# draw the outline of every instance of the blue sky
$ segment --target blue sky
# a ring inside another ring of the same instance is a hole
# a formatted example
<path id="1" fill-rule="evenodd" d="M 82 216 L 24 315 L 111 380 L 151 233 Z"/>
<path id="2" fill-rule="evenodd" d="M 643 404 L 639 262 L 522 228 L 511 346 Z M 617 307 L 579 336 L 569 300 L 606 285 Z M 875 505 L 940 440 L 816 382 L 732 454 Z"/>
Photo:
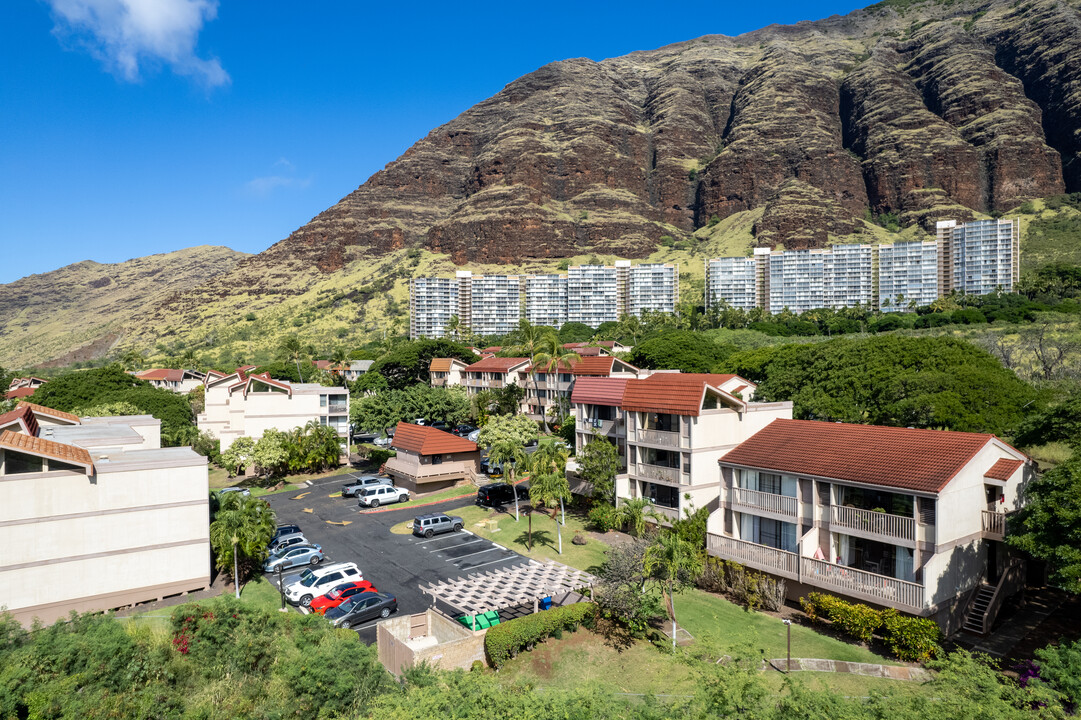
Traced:
<path id="1" fill-rule="evenodd" d="M 774 23 L 788 23 L 848 12 L 864 3 L 839 1 L 709 4 L 700 2 L 402 3 L 248 0 L 17 0 L 5 4 L 0 36 L 0 284 L 86 259 L 110 262 L 202 244 L 224 245 L 251 253 L 265 249 L 356 188 L 430 130 L 544 63 L 574 57 L 602 59 L 715 33 L 734 35 Z"/>

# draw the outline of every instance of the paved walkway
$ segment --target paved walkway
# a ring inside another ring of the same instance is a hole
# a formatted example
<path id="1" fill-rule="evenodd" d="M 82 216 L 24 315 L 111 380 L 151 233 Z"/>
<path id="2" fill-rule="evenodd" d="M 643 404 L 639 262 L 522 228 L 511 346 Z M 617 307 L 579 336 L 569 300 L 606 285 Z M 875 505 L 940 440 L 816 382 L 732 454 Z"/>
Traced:
<path id="1" fill-rule="evenodd" d="M 1010 617 L 1003 622 L 987 637 L 962 633 L 971 644 L 974 650 L 986 653 L 994 657 L 1003 658 L 1009 657 L 1013 648 L 1063 605 L 1064 596 L 1054 591 L 1042 590 L 1029 590 L 1025 599 L 1024 604 Z"/>
<path id="2" fill-rule="evenodd" d="M 933 677 L 931 673 L 923 668 L 904 666 L 893 666 L 865 663 L 850 662 L 821 659 L 792 658 L 791 672 L 803 671 L 814 672 L 826 672 L 843 673 L 899 680 L 925 682 Z M 765 669 L 771 669 L 784 672 L 787 662 L 786 658 L 768 660 Z"/>

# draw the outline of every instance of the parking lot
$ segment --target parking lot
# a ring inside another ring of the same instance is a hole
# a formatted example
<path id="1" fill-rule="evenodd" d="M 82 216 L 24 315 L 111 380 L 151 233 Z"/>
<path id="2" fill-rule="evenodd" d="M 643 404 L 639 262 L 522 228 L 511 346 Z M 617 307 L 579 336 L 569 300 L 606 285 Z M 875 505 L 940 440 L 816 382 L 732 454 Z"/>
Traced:
<path id="1" fill-rule="evenodd" d="M 454 509 L 471 505 L 474 498 L 469 497 L 421 507 L 414 501 L 375 512 L 358 512 L 357 499 L 336 497 L 348 476 L 343 475 L 320 480 L 310 488 L 266 497 L 281 523 L 298 524 L 308 540 L 322 545 L 328 562 L 355 562 L 363 574 L 379 591 L 393 594 L 398 600 L 398 614 L 420 613 L 431 605 L 431 597 L 420 592 L 419 585 L 454 579 L 478 571 L 495 570 L 529 562 L 522 556 L 468 532 L 448 533 L 428 538 L 392 533 L 391 528 L 420 514 L 438 512 L 454 515 Z M 375 620 L 359 628 L 360 639 L 370 643 L 375 641 Z M 267 579 L 276 580 L 276 575 L 269 575 Z"/>

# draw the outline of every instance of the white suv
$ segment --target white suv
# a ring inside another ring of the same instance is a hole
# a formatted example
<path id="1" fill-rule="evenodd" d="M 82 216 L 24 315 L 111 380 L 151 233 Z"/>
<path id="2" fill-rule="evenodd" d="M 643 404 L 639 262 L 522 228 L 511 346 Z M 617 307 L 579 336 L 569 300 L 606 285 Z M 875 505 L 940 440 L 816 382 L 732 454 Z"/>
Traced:
<path id="1" fill-rule="evenodd" d="M 290 604 L 308 607 L 313 599 L 323 594 L 337 585 L 346 582 L 363 580 L 363 575 L 355 563 L 336 563 L 316 569 L 310 569 L 301 574 L 301 579 L 286 587 L 285 594 L 286 598 Z"/>
<path id="2" fill-rule="evenodd" d="M 377 508 L 382 504 L 387 504 L 405 502 L 409 500 L 409 494 L 408 490 L 388 485 L 377 485 L 366 489 L 360 492 L 358 505 L 361 507 Z"/>

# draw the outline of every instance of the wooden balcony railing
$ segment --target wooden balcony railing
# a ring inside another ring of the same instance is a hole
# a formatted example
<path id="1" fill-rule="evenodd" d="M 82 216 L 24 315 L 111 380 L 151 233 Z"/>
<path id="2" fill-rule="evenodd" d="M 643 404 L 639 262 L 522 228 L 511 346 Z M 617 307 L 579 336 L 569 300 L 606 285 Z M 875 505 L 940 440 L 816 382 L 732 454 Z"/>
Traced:
<path id="1" fill-rule="evenodd" d="M 772 513 L 796 519 L 798 511 L 798 498 L 743 488 L 735 487 L 733 491 L 733 500 L 735 505 L 750 508 L 768 511 Z"/>
<path id="2" fill-rule="evenodd" d="M 681 483 L 681 473 L 679 468 L 660 466 L 643 463 L 638 463 L 636 474 L 643 477 L 675 484 Z"/>
<path id="3" fill-rule="evenodd" d="M 637 441 L 665 446 L 666 447 L 681 448 L 681 439 L 679 433 L 666 431 L 639 429 L 637 432 Z"/>
<path id="4" fill-rule="evenodd" d="M 988 539 L 997 540 L 1003 540 L 1006 532 L 1006 514 L 993 511 L 982 510 L 982 524 L 983 536 Z"/>
<path id="5" fill-rule="evenodd" d="M 869 510 L 833 505 L 831 509 L 831 525 L 856 531 L 857 535 L 870 535 L 891 540 L 898 539 L 915 542 L 915 518 L 907 517 Z"/>
<path id="6" fill-rule="evenodd" d="M 921 611 L 924 606 L 924 587 L 921 585 L 808 557 L 800 557 L 800 581 L 807 584 L 829 588 L 841 593 L 881 603 L 897 606 L 913 611 Z"/>
<path id="7" fill-rule="evenodd" d="M 799 556 L 794 553 L 725 536 L 707 534 L 707 549 L 710 554 L 723 559 L 736 561 L 749 567 L 777 574 L 798 581 L 799 569 Z"/>

